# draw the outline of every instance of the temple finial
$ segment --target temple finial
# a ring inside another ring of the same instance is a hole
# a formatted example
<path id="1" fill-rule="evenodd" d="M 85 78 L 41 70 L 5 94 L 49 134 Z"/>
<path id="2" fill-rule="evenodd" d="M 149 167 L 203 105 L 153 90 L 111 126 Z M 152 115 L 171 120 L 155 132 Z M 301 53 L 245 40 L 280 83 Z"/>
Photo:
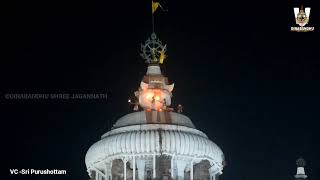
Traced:
<path id="1" fill-rule="evenodd" d="M 149 64 L 163 64 L 167 56 L 166 54 L 167 48 L 166 43 L 164 46 L 162 43 L 159 39 L 155 33 L 152 33 L 150 38 L 148 38 L 145 42 L 145 44 L 141 44 L 141 52 L 140 54 L 143 59 L 145 59 L 145 62 Z"/>
<path id="2" fill-rule="evenodd" d="M 307 175 L 305 173 L 304 167 L 306 166 L 306 162 L 303 158 L 299 158 L 299 160 L 298 158 L 296 162 L 297 168 L 297 172 L 295 176 L 294 176 L 296 180 L 305 180 L 307 179 Z"/>

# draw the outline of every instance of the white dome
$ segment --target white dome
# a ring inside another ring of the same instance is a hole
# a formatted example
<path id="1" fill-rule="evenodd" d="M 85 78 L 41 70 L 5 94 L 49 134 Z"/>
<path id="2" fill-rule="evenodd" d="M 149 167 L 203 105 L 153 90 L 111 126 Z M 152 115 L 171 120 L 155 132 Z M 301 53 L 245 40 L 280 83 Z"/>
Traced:
<path id="1" fill-rule="evenodd" d="M 176 125 L 152 124 L 146 124 L 144 125 L 136 125 L 115 129 L 103 135 L 101 140 L 91 146 L 86 155 L 86 165 L 90 167 L 90 164 L 99 164 L 99 162 L 108 159 L 110 160 L 117 159 L 119 155 L 124 156 L 130 155 L 141 156 L 146 156 L 155 154 L 174 155 L 177 157 L 191 157 L 195 159 L 206 159 L 217 165 L 218 169 L 222 170 L 224 157 L 223 153 L 217 145 L 208 139 L 206 135 L 200 131 L 195 129 Z"/>
<path id="2" fill-rule="evenodd" d="M 181 114 L 170 112 L 171 118 L 171 124 L 152 123 L 154 124 L 147 123 L 144 110 L 126 115 L 125 115 L 116 122 L 112 130 L 104 134 L 100 140 L 91 146 L 86 155 L 86 160 L 85 160 L 87 168 L 90 169 L 93 165 L 97 168 L 102 168 L 105 166 L 105 162 L 109 162 L 122 157 L 129 157 L 133 156 L 138 157 L 145 157 L 154 155 L 164 155 L 173 156 L 178 159 L 190 159 L 195 161 L 208 160 L 217 172 L 222 172 L 224 157 L 222 150 L 202 132 L 196 129 L 189 118 Z"/>

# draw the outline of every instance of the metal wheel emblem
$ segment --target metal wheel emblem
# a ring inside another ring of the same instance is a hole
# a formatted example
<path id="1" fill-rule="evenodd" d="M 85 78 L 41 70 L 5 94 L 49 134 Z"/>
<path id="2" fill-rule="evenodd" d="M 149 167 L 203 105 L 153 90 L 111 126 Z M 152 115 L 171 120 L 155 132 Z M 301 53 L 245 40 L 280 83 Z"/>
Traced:
<path id="1" fill-rule="evenodd" d="M 145 62 L 148 63 L 159 63 L 160 58 L 161 54 L 166 52 L 166 45 L 163 45 L 162 43 L 157 37 L 155 33 L 151 33 L 151 38 L 148 38 L 145 42 L 145 44 L 141 44 L 141 52 L 140 54 L 143 59 L 145 59 Z"/>

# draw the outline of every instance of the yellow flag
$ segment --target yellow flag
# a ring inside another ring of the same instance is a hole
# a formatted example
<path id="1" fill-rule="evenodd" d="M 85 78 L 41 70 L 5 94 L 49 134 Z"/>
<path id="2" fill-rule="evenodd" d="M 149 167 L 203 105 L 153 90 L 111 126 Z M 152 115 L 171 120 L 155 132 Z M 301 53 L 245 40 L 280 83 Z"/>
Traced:
<path id="1" fill-rule="evenodd" d="M 165 51 L 163 50 L 161 51 L 160 52 L 159 63 L 162 64 L 163 64 L 165 57 L 166 59 Z"/>
<path id="2" fill-rule="evenodd" d="M 160 4 L 161 3 L 152 1 L 152 14 L 154 14 L 154 13 L 160 5 Z"/>

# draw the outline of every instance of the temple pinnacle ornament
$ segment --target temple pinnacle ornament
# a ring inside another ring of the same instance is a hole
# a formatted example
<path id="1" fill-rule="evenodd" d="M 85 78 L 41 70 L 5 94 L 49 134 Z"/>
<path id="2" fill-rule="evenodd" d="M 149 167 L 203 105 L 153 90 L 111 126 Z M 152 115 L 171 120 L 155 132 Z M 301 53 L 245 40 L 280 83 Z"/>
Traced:
<path id="1" fill-rule="evenodd" d="M 146 40 L 145 43 L 146 44 L 141 44 L 141 54 L 140 54 L 143 59 L 145 59 L 145 62 L 151 64 L 161 64 L 163 63 L 165 58 L 166 58 L 166 54 L 167 49 L 166 45 L 163 45 L 161 41 L 157 38 L 157 36 L 154 32 L 150 35 L 152 36 Z"/>

